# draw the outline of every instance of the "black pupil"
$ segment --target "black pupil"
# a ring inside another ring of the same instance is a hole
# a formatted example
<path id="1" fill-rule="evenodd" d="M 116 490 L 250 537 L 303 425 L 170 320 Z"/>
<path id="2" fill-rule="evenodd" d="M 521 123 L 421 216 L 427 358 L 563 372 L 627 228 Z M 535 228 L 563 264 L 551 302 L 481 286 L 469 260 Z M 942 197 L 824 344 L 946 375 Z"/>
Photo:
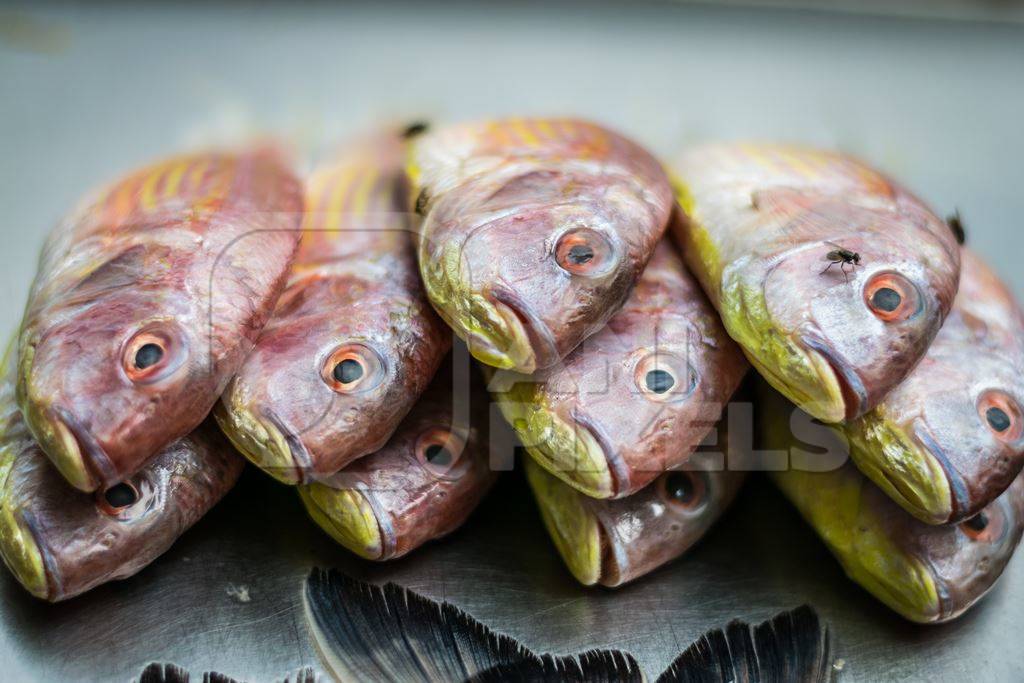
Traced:
<path id="1" fill-rule="evenodd" d="M 674 385 L 675 381 L 671 374 L 663 370 L 653 370 L 648 372 L 645 377 L 645 382 L 648 389 L 653 392 L 659 394 L 665 393 Z"/>
<path id="2" fill-rule="evenodd" d="M 574 265 L 582 265 L 587 263 L 593 259 L 594 255 L 593 249 L 589 245 L 578 244 L 571 247 L 568 253 L 568 261 Z"/>
<path id="3" fill-rule="evenodd" d="M 339 363 L 334 367 L 333 374 L 335 380 L 343 384 L 349 384 L 359 379 L 363 374 L 363 367 L 358 361 L 351 359 L 345 359 Z"/>
<path id="4" fill-rule="evenodd" d="M 121 508 L 129 506 L 135 503 L 137 498 L 135 490 L 129 485 L 124 483 L 120 483 L 108 489 L 104 493 L 104 498 L 109 505 L 114 508 Z"/>
<path id="5" fill-rule="evenodd" d="M 444 446 L 436 444 L 432 444 L 425 449 L 425 457 L 428 463 L 438 466 L 447 466 L 451 464 L 452 459 L 451 454 Z"/>
<path id="6" fill-rule="evenodd" d="M 977 532 L 984 531 L 988 524 L 988 520 L 986 514 L 982 512 L 965 521 L 965 523 L 968 527 Z"/>
<path id="7" fill-rule="evenodd" d="M 1006 412 L 999 408 L 995 407 L 991 407 L 986 412 L 986 419 L 991 427 L 998 432 L 1003 432 L 1009 428 L 1011 421 Z"/>
<path id="8" fill-rule="evenodd" d="M 669 499 L 682 504 L 689 504 L 692 500 L 695 494 L 695 487 L 692 479 L 689 475 L 682 473 L 674 473 L 667 476 L 665 483 L 665 489 Z"/>
<path id="9" fill-rule="evenodd" d="M 878 309 L 887 312 L 892 312 L 896 310 L 901 303 L 902 299 L 900 294 L 891 288 L 884 287 L 877 290 L 872 297 L 872 303 Z"/>
<path id="10" fill-rule="evenodd" d="M 135 358 L 135 365 L 137 369 L 143 370 L 156 364 L 162 359 L 163 351 L 161 347 L 153 343 L 147 343 L 142 346 L 136 351 Z"/>

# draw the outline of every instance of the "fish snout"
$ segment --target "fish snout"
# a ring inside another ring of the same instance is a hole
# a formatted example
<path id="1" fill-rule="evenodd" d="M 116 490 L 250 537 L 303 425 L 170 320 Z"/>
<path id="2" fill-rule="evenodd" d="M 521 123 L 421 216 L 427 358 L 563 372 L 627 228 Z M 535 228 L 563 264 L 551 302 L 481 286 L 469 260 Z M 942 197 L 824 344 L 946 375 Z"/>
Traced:
<path id="1" fill-rule="evenodd" d="M 394 546 L 386 541 L 389 535 L 385 533 L 367 493 L 354 487 L 335 487 L 325 482 L 316 482 L 298 487 L 300 498 L 309 515 L 320 527 L 342 546 L 366 560 L 388 560 L 386 545 Z"/>
<path id="2" fill-rule="evenodd" d="M 815 335 L 805 333 L 801 338 L 802 343 L 809 352 L 817 354 L 824 363 L 823 372 L 828 373 L 822 380 L 829 385 L 838 388 L 838 392 L 828 392 L 830 398 L 825 400 L 825 405 L 818 406 L 816 410 L 810 412 L 814 415 L 821 415 L 825 422 L 836 422 L 853 419 L 862 415 L 869 405 L 868 393 L 864 383 L 855 366 L 847 361 L 828 344 Z"/>
<path id="3" fill-rule="evenodd" d="M 313 467 L 313 460 L 301 437 L 271 410 L 262 410 L 262 418 L 247 408 L 237 405 L 229 407 L 221 400 L 214 411 L 215 418 L 234 446 L 254 465 L 281 482 L 292 485 L 301 484 L 309 480 Z"/>
<path id="4" fill-rule="evenodd" d="M 85 425 L 68 410 L 60 406 L 54 406 L 49 411 L 48 428 L 43 429 L 43 438 L 39 439 L 50 459 L 69 483 L 77 489 L 87 492 L 94 491 L 102 485 L 112 485 L 119 482 L 122 478 L 105 449 Z"/>
<path id="5" fill-rule="evenodd" d="M 0 511 L 0 550 L 5 563 L 15 576 L 21 585 L 33 595 L 51 602 L 60 599 L 61 594 L 59 577 L 54 571 L 53 559 L 45 546 L 39 542 L 38 526 L 31 512 L 27 510 L 4 505 Z"/>

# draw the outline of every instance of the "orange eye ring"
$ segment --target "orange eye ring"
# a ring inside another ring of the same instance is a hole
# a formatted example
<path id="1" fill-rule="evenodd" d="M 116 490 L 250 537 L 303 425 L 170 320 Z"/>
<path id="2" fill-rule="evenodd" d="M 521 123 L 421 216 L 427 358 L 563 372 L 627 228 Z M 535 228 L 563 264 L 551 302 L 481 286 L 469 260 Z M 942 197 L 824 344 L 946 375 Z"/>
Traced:
<path id="1" fill-rule="evenodd" d="M 576 228 L 563 233 L 556 243 L 554 252 L 556 261 L 560 268 L 573 275 L 593 277 L 608 272 L 613 264 L 613 248 L 607 237 L 598 231 L 588 228 Z"/>
<path id="2" fill-rule="evenodd" d="M 691 395 L 696 388 L 698 380 L 696 374 L 689 365 L 675 354 L 654 352 L 646 356 L 638 362 L 634 369 L 634 382 L 641 394 L 649 400 L 661 402 L 678 401 Z"/>
<path id="3" fill-rule="evenodd" d="M 346 394 L 370 390 L 379 384 L 383 373 L 383 363 L 374 351 L 360 344 L 345 344 L 333 350 L 323 363 L 321 373 L 324 381 L 334 392 Z"/>
<path id="4" fill-rule="evenodd" d="M 1024 429 L 1024 422 L 1021 409 L 1015 400 L 1003 391 L 997 390 L 990 390 L 983 393 L 978 402 L 978 412 L 981 419 L 989 428 L 996 439 L 1005 442 L 1013 442 L 1020 438 Z"/>
<path id="5" fill-rule="evenodd" d="M 922 306 L 922 299 L 917 288 L 910 280 L 895 272 L 884 272 L 872 276 L 866 285 L 864 291 L 865 303 L 874 315 L 884 322 L 897 322 L 908 319 L 920 311 Z"/>
<path id="6" fill-rule="evenodd" d="M 439 477 L 450 475 L 460 462 L 465 448 L 465 440 L 458 435 L 446 429 L 440 428 L 432 428 L 420 435 L 416 442 L 415 451 L 417 461 L 430 472 Z"/>
<path id="7" fill-rule="evenodd" d="M 141 496 L 138 489 L 129 482 L 122 482 L 97 493 L 96 498 L 98 508 L 104 513 L 113 517 L 119 516 L 138 502 Z"/>
<path id="8" fill-rule="evenodd" d="M 964 534 L 973 541 L 991 543 L 1001 538 L 1005 530 L 1005 520 L 998 509 L 994 509 L 990 506 L 959 525 Z"/>
<path id="9" fill-rule="evenodd" d="M 141 330 L 129 339 L 124 348 L 122 355 L 122 367 L 129 380 L 136 383 L 150 383 L 164 378 L 179 367 L 183 358 L 182 345 L 173 331 L 162 326 L 153 326 Z"/>
<path id="10" fill-rule="evenodd" d="M 658 484 L 661 496 L 668 506 L 675 509 L 689 511 L 696 510 L 705 503 L 707 488 L 706 478 L 702 472 L 693 470 L 676 470 L 663 474 Z"/>

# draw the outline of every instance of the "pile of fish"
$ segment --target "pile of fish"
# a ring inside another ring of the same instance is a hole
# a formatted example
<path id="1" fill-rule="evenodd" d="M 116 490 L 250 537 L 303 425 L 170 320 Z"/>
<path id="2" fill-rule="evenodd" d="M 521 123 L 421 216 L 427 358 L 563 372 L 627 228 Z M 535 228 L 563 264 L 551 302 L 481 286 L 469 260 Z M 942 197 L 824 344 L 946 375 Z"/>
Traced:
<path id="1" fill-rule="evenodd" d="M 1024 531 L 1024 314 L 990 268 L 964 246 L 960 220 L 943 221 L 902 185 L 840 153 L 776 145 L 715 144 L 692 148 L 664 165 L 636 143 L 592 122 L 538 117 L 385 131 L 357 140 L 302 180 L 272 146 L 182 156 L 141 169 L 84 200 L 47 240 L 19 334 L 8 347 L 0 405 L 0 552 L 13 574 L 32 594 L 55 602 L 136 572 L 164 551 L 235 484 L 246 460 L 296 491 L 313 521 L 348 550 L 373 561 L 397 558 L 460 527 L 498 478 L 491 414 L 502 414 L 525 452 L 521 463 L 554 544 L 579 582 L 617 587 L 685 554 L 730 506 L 749 471 L 764 470 L 833 552 L 851 578 L 903 616 L 918 622 L 942 622 L 963 613 L 993 587 Z M 737 401 L 752 401 L 757 418 L 747 431 L 728 415 Z"/>

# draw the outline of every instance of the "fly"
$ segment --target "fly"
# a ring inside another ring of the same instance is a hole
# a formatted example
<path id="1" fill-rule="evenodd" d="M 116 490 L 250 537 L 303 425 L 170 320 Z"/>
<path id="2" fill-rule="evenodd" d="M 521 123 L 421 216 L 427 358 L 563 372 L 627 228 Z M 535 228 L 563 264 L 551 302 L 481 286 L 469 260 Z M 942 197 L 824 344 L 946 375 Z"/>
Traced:
<path id="1" fill-rule="evenodd" d="M 826 243 L 837 248 L 828 252 L 824 258 L 830 263 L 821 273 L 823 274 L 829 270 L 834 265 L 839 264 L 846 280 L 848 283 L 848 272 L 845 267 L 848 264 L 854 267 L 860 265 L 861 258 L 859 253 L 850 250 L 830 242 Z"/>

